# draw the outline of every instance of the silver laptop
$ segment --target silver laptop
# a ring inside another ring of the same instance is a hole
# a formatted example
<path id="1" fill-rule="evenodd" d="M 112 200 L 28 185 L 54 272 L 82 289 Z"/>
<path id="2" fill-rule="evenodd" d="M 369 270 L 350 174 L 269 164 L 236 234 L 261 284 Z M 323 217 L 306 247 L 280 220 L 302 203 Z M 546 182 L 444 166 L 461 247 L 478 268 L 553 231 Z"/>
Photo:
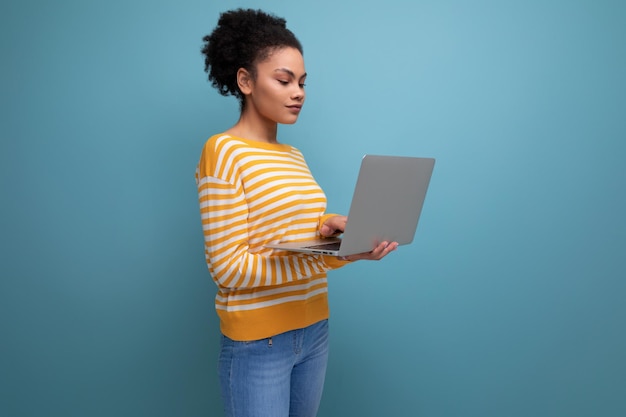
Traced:
<path id="1" fill-rule="evenodd" d="M 344 256 L 372 251 L 381 241 L 396 242 L 400 245 L 412 243 L 435 163 L 434 158 L 426 158 L 395 156 L 365 155 L 362 160 L 360 169 L 348 216 L 346 227 L 341 238 L 326 238 L 288 243 L 269 244 L 265 247 L 291 251 L 339 256 Z"/>

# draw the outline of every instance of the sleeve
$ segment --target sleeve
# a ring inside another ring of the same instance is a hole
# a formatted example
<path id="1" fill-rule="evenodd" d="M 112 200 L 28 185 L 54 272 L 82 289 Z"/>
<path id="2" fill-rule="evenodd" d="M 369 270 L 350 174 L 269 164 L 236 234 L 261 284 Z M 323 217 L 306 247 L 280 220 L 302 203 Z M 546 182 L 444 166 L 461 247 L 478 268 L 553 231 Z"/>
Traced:
<path id="1" fill-rule="evenodd" d="M 323 255 L 322 257 L 324 262 L 328 269 L 337 269 L 351 263 L 351 261 L 339 259 L 338 257 L 334 256 Z M 318 233 L 321 227 L 326 221 L 329 217 L 337 216 L 337 214 L 331 213 L 327 213 L 320 216 L 318 227 Z"/>
<path id="2" fill-rule="evenodd" d="M 266 252 L 250 253 L 247 219 L 249 211 L 242 187 L 211 176 L 202 177 L 197 173 L 199 200 L 205 247 L 205 257 L 210 272 L 217 285 L 222 288 L 249 288 L 265 286 L 273 286 L 300 279 L 320 276 L 328 270 L 340 267 L 348 263 L 333 257 L 285 252 L 271 256 Z"/>

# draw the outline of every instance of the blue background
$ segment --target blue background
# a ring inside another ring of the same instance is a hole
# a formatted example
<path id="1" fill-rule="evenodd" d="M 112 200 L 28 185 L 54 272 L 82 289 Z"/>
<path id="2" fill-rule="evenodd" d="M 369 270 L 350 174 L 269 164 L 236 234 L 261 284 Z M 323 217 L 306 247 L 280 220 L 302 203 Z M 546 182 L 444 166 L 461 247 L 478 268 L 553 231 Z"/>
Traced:
<path id="1" fill-rule="evenodd" d="M 361 262 L 330 274 L 332 352 L 320 417 L 419 416 L 435 417 L 626 416 L 626 80 L 626 4 L 622 1 L 445 1 L 146 1 L 7 1 L 0 6 L 1 159 L 0 410 L 1 417 L 140 416 L 216 416 L 220 414 L 216 369 L 219 330 L 212 299 L 216 292 L 205 265 L 193 173 L 204 140 L 236 122 L 237 101 L 219 96 L 205 79 L 200 38 L 214 28 L 219 12 L 237 6 L 260 7 L 284 17 L 305 46 L 308 100 L 297 125 L 281 127 L 280 140 L 300 147 L 328 196 L 330 211 L 346 213 L 361 155 L 369 153 L 433 156 L 437 163 L 415 241 L 379 263 Z"/>

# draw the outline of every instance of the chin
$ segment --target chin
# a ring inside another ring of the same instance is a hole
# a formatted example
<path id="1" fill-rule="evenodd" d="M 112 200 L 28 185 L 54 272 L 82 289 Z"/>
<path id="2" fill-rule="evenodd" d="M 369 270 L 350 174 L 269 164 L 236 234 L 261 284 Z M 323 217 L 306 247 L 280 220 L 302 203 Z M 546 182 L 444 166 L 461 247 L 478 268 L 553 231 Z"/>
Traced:
<path id="1" fill-rule="evenodd" d="M 279 122 L 279 123 L 287 125 L 291 125 L 296 123 L 298 119 L 297 117 L 293 118 L 287 118 Z"/>

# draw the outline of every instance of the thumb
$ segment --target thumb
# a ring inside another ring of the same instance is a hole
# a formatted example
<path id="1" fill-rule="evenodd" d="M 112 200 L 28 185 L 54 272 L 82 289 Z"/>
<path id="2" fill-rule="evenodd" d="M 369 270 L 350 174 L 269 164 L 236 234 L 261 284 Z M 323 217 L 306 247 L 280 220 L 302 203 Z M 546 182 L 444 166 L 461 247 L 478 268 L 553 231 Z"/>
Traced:
<path id="1" fill-rule="evenodd" d="M 328 236 L 332 234 L 332 228 L 325 224 L 321 226 L 320 230 L 320 234 L 323 236 Z"/>

